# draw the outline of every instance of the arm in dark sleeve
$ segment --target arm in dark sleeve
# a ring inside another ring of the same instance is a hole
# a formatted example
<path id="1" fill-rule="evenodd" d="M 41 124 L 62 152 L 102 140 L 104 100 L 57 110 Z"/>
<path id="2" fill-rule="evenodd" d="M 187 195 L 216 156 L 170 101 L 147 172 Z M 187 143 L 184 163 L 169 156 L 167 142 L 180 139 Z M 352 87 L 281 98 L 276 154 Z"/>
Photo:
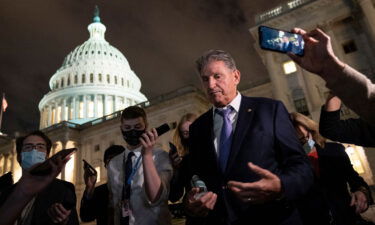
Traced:
<path id="1" fill-rule="evenodd" d="M 96 218 L 95 213 L 96 215 L 95 207 L 97 203 L 96 202 L 96 187 L 93 194 L 90 199 L 89 197 L 88 199 L 86 191 L 84 192 L 81 200 L 80 213 L 80 217 L 83 222 L 90 222 L 95 220 Z M 106 206 L 103 206 L 103 210 L 106 210 Z"/>
<path id="2" fill-rule="evenodd" d="M 75 192 L 75 188 L 73 184 L 71 183 L 67 183 L 68 189 L 65 196 L 64 197 L 63 205 L 65 204 L 71 207 L 71 213 L 68 220 L 67 225 L 78 225 L 79 223 L 78 216 L 76 208 L 76 201 L 77 201 Z"/>
<path id="3" fill-rule="evenodd" d="M 282 103 L 278 101 L 276 118 L 274 118 L 275 128 L 275 146 L 280 166 L 280 171 L 278 175 L 281 181 L 284 196 L 289 200 L 294 200 L 307 192 L 313 183 L 313 174 L 311 165 L 298 139 L 294 128 L 289 118 L 289 114 Z"/>
<path id="4" fill-rule="evenodd" d="M 171 202 L 175 202 L 182 198 L 182 197 L 184 193 L 184 189 L 186 185 L 186 181 L 188 180 L 187 175 L 188 177 L 187 172 L 188 168 L 187 167 L 188 155 L 187 155 L 182 159 L 180 168 L 175 169 L 174 172 L 170 185 L 170 188 L 169 199 Z"/>
<path id="5" fill-rule="evenodd" d="M 340 120 L 340 110 L 329 112 L 324 110 L 324 105 L 321 110 L 321 114 L 320 118 L 319 129 L 320 133 L 325 137 L 330 139 L 336 141 L 358 145 L 368 147 L 375 147 L 375 127 L 360 119 L 356 119 Z"/>
<path id="6" fill-rule="evenodd" d="M 344 149 L 344 146 L 340 145 L 342 146 L 342 157 L 345 170 L 345 176 L 349 185 L 351 193 L 352 192 L 353 193 L 357 191 L 364 191 L 368 201 L 368 204 L 373 204 L 373 200 L 372 198 L 370 189 L 368 185 L 365 181 L 354 169 L 351 163 L 349 158 Z"/>

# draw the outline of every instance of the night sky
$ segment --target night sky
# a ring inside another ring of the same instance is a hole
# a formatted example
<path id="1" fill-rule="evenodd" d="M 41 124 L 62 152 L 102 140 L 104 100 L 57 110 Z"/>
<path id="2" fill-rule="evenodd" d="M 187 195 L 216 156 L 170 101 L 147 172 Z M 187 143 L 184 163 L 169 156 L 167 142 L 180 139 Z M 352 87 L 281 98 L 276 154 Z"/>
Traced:
<path id="1" fill-rule="evenodd" d="M 206 50 L 214 48 L 227 50 L 233 55 L 242 74 L 241 85 L 262 80 L 267 76 L 265 68 L 253 47 L 254 41 L 247 30 L 254 25 L 254 15 L 274 7 L 282 1 L 278 0 L 261 1 L 257 0 L 202 0 L 194 1 L 184 0 L 136 1 L 114 0 L 99 1 L 89 0 L 0 0 L 0 93 L 5 93 L 9 105 L 3 117 L 2 132 L 12 135 L 15 131 L 28 131 L 39 128 L 39 114 L 38 105 L 43 96 L 50 90 L 48 84 L 50 78 L 61 65 L 66 55 L 89 38 L 87 27 L 92 21 L 94 6 L 99 5 L 101 21 L 106 27 L 106 40 L 123 53 L 142 82 L 141 92 L 149 99 L 190 84 L 200 87 L 200 82 L 194 68 L 194 61 Z"/>

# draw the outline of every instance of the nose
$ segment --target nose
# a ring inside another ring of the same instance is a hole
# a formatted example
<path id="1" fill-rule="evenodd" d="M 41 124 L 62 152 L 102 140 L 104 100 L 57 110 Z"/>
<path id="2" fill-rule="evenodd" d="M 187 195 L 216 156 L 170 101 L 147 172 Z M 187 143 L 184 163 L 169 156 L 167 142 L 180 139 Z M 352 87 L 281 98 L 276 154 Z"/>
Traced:
<path id="1" fill-rule="evenodd" d="M 216 85 L 216 83 L 215 79 L 212 78 L 214 77 L 209 77 L 207 83 L 208 90 L 209 89 L 214 89 Z"/>

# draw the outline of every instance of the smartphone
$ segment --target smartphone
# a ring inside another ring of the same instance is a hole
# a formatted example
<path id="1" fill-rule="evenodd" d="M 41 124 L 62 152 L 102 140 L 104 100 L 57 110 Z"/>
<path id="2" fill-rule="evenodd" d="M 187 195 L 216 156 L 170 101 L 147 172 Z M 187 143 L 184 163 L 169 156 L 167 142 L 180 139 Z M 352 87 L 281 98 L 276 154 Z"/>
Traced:
<path id="1" fill-rule="evenodd" d="M 97 173 L 97 172 L 94 167 L 91 166 L 87 161 L 83 159 L 82 161 L 84 162 L 83 168 L 88 171 L 90 176 L 98 174 Z"/>
<path id="2" fill-rule="evenodd" d="M 175 145 L 173 143 L 169 142 L 170 150 L 170 154 L 172 155 L 176 153 L 177 153 L 177 149 Z"/>
<path id="3" fill-rule="evenodd" d="M 304 41 L 301 35 L 269 27 L 263 26 L 259 26 L 258 30 L 259 34 L 259 44 L 262 49 L 274 51 L 284 53 L 291 52 L 297 55 L 302 56 L 304 55 Z"/>
<path id="4" fill-rule="evenodd" d="M 176 122 L 172 122 L 174 123 L 165 123 L 160 126 L 156 128 L 155 128 L 157 132 L 158 136 L 160 136 L 165 133 L 172 129 L 174 129 L 176 126 Z"/>
<path id="5" fill-rule="evenodd" d="M 64 149 L 60 151 L 42 163 L 30 170 L 29 173 L 33 175 L 46 175 L 50 173 L 52 169 L 52 168 L 49 163 L 50 160 L 56 161 L 58 157 L 61 157 L 63 159 L 67 157 L 69 155 L 77 151 L 77 148 L 70 148 L 68 149 Z"/>

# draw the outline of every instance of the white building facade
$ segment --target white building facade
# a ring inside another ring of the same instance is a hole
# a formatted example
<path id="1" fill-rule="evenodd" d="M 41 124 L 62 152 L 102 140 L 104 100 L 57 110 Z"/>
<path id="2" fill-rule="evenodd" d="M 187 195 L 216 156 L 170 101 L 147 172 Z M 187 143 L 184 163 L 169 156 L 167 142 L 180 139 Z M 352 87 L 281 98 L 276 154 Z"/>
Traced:
<path id="1" fill-rule="evenodd" d="M 107 115 L 111 114 L 128 106 L 138 104 L 148 99 L 140 92 L 141 84 L 140 80 L 132 70 L 125 56 L 117 49 L 109 44 L 105 39 L 105 35 L 106 28 L 100 21 L 98 10 L 96 10 L 93 22 L 87 27 L 90 35 L 89 39 L 77 47 L 65 57 L 63 64 L 51 78 L 49 84 L 51 91 L 43 97 L 39 104 L 39 108 L 41 117 L 40 122 L 40 129 L 45 128 L 63 121 L 69 121 L 78 124 L 82 124 L 88 121 Z"/>

